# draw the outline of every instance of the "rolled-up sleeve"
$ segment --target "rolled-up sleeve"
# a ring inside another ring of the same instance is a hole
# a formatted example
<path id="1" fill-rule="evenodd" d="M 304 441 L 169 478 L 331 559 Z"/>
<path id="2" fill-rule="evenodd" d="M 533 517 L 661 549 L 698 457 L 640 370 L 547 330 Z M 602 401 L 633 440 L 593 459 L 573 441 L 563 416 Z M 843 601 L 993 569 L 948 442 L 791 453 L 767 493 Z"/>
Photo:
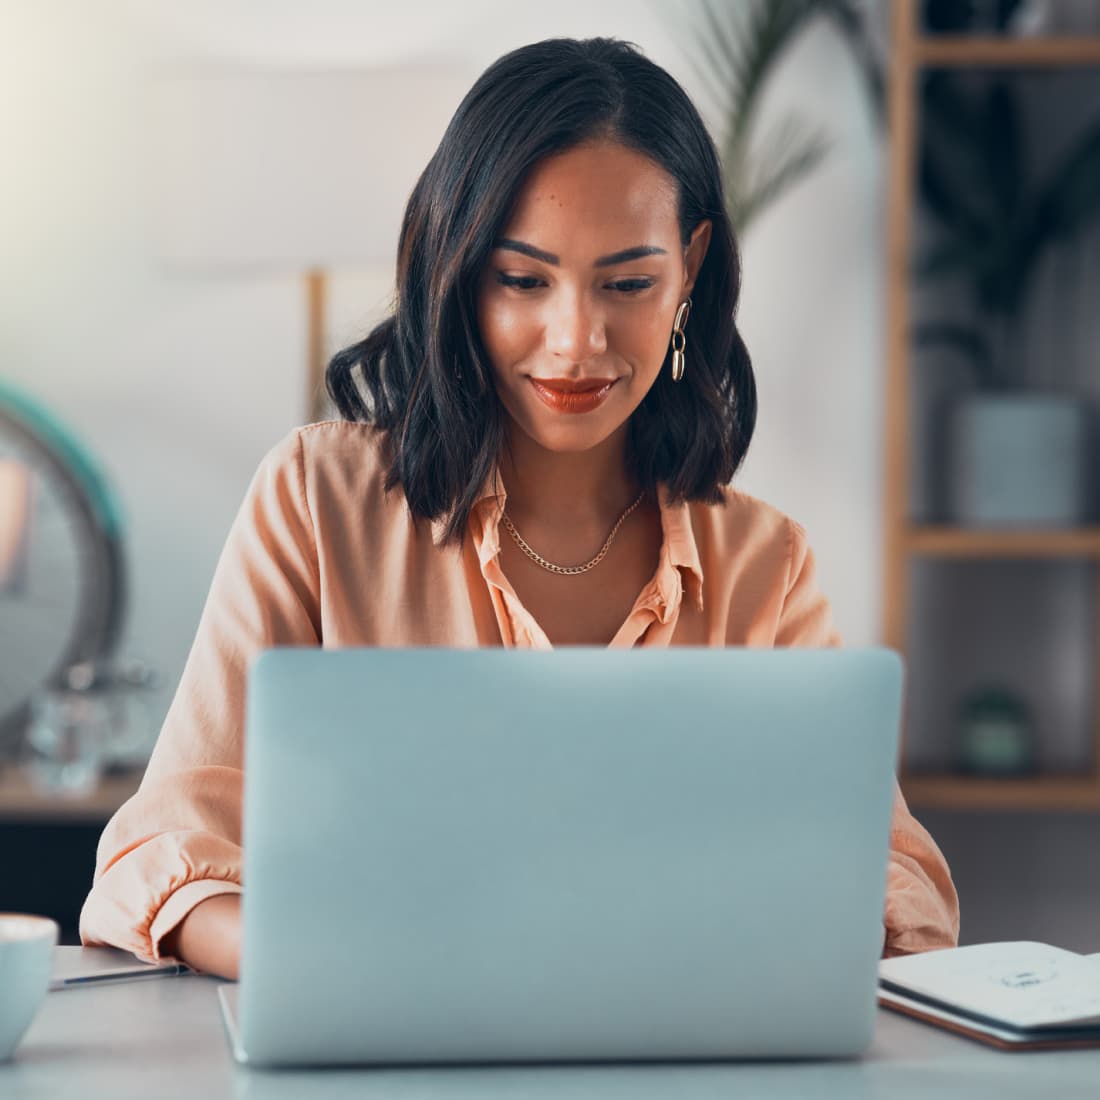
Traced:
<path id="1" fill-rule="evenodd" d="M 959 926 L 959 901 L 946 860 L 929 833 L 912 816 L 895 781 L 894 807 L 891 831 L 884 920 L 886 935 L 884 954 L 888 957 L 957 945 Z M 839 646 L 842 642 L 834 627 L 830 607 L 818 588 L 815 559 L 803 529 L 795 522 L 789 521 L 789 563 L 786 594 L 774 644 L 778 646 Z"/>
<path id="2" fill-rule="evenodd" d="M 158 958 L 160 941 L 198 903 L 214 895 L 240 892 L 245 688 L 249 663 L 260 651 L 275 645 L 320 645 L 319 581 L 315 535 L 306 498 L 300 434 L 294 431 L 266 455 L 253 478 L 221 553 L 186 665 L 139 790 L 113 815 L 99 842 L 93 884 L 80 918 L 82 943 L 116 945 L 150 961 Z"/>

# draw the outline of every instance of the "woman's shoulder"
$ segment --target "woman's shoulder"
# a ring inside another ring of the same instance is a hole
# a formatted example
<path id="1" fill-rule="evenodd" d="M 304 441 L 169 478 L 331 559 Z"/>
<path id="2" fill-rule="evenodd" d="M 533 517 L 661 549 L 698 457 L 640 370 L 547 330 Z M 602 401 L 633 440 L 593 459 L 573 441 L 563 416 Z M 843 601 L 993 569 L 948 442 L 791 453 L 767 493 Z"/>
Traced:
<path id="1" fill-rule="evenodd" d="M 707 585 L 713 596 L 710 606 L 730 609 L 726 632 L 728 644 L 745 644 L 748 638 L 764 639 L 763 645 L 839 645 L 829 606 L 818 587 L 816 559 L 803 526 L 778 507 L 741 490 L 726 487 L 719 503 L 692 505 L 692 528 Z"/>
<path id="2" fill-rule="evenodd" d="M 393 506 L 404 502 L 400 492 L 386 493 L 385 482 L 389 466 L 388 435 L 374 426 L 360 422 L 329 420 L 296 427 L 283 436 L 265 455 L 260 466 L 296 488 L 308 510 L 345 502 L 359 506 L 372 502 Z"/>
<path id="3" fill-rule="evenodd" d="M 352 475 L 357 480 L 379 476 L 384 477 L 388 466 L 386 433 L 367 423 L 337 420 L 326 420 L 293 428 L 272 446 L 263 459 L 263 464 L 288 467 L 297 466 L 306 477 L 315 476 L 332 477 L 339 474 Z"/>
<path id="4" fill-rule="evenodd" d="M 806 530 L 794 519 L 775 505 L 733 486 L 725 486 L 720 489 L 721 499 L 715 503 L 695 502 L 691 505 L 692 523 L 696 536 L 717 544 L 723 548 L 747 553 L 761 551 L 789 556 L 797 544 L 806 542 Z"/>

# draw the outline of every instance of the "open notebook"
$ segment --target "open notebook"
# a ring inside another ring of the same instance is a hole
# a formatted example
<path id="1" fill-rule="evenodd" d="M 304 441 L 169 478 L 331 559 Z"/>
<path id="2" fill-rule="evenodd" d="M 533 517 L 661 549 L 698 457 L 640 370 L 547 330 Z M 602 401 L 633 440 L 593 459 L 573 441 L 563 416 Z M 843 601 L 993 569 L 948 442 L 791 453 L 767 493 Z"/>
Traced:
<path id="1" fill-rule="evenodd" d="M 967 946 L 886 960 L 879 964 L 879 1002 L 887 1007 L 1004 1049 L 1019 1050 L 1077 1046 L 1100 1046 L 1100 955 L 1081 955 L 1041 943 L 1024 941 Z"/>

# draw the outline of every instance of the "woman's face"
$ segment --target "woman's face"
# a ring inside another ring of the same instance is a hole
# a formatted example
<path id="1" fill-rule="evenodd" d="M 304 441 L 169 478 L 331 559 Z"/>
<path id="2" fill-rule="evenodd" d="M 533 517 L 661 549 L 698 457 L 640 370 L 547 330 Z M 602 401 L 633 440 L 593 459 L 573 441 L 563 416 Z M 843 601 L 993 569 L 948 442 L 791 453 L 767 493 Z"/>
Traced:
<path id="1" fill-rule="evenodd" d="M 699 224 L 686 250 L 679 235 L 677 185 L 668 172 L 644 155 L 609 141 L 584 144 L 536 164 L 520 191 L 509 220 L 488 259 L 477 293 L 480 336 L 491 360 L 498 393 L 514 424 L 541 446 L 554 451 L 583 452 L 603 442 L 624 425 L 655 381 L 666 355 L 678 306 L 690 293 L 710 239 L 710 222 Z"/>

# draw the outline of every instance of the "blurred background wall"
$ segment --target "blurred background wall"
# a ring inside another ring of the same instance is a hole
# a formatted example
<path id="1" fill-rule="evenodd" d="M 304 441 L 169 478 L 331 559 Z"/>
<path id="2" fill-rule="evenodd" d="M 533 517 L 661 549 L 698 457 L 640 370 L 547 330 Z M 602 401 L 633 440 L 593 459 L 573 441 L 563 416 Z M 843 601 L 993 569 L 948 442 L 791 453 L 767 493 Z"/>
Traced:
<path id="1" fill-rule="evenodd" d="M 0 374 L 44 400 L 88 442 L 118 487 L 127 515 L 134 593 L 123 650 L 144 657 L 163 677 L 151 714 L 158 726 L 183 665 L 223 538 L 258 460 L 288 429 L 305 420 L 305 314 L 300 277 L 289 271 L 185 273 L 165 267 L 151 249 L 148 223 L 150 87 L 166 75 L 232 71 L 331 72 L 408 61 L 469 69 L 470 79 L 503 51 L 541 37 L 605 35 L 632 40 L 680 80 L 710 120 L 714 118 L 691 47 L 692 6 L 619 0 L 558 0 L 552 5 L 516 5 L 494 0 L 419 0 L 401 5 L 364 0 L 33 0 L 0 0 L 0 235 L 4 292 L 0 296 Z M 883 362 L 883 145 L 844 47 L 823 25 L 808 32 L 784 59 L 763 104 L 763 120 L 793 107 L 831 135 L 832 149 L 819 171 L 767 211 L 744 241 L 744 286 L 740 322 L 756 366 L 760 395 L 759 428 L 738 485 L 778 505 L 807 527 L 839 627 L 849 645 L 874 644 L 880 631 Z M 1070 948 L 1099 951 L 1100 829 L 1092 818 L 939 815 L 925 816 L 958 871 L 966 938 L 1042 937 Z M 392 278 L 387 268 L 346 265 L 332 272 L 328 350 L 358 338 L 383 312 Z"/>
<path id="2" fill-rule="evenodd" d="M 5 161 L 0 221 L 5 254 L 0 339 L 4 374 L 51 403 L 93 445 L 117 483 L 130 518 L 135 590 L 128 645 L 167 673 L 182 666 L 221 541 L 254 467 L 266 449 L 305 417 L 305 318 L 300 280 L 293 274 L 214 272 L 200 278 L 165 270 L 150 253 L 145 227 L 148 88 L 159 74 L 255 67 L 285 71 L 343 69 L 431 57 L 478 72 L 506 49 L 549 35 L 616 35 L 636 42 L 704 102 L 684 49 L 689 34 L 666 5 L 566 0 L 549 8 L 431 0 L 403 6 L 378 3 L 141 3 L 50 1 L 6 6 L 0 72 Z M 741 319 L 759 377 L 762 417 L 740 484 L 787 510 L 809 528 L 842 631 L 852 644 L 874 639 L 878 616 L 881 197 L 878 145 L 854 76 L 828 32 L 814 33 L 786 61 L 768 110 L 792 100 L 834 134 L 836 150 L 816 176 L 765 216 L 745 244 L 745 283 Z M 330 344 L 355 340 L 383 310 L 392 278 L 389 270 L 346 268 L 333 273 Z"/>

